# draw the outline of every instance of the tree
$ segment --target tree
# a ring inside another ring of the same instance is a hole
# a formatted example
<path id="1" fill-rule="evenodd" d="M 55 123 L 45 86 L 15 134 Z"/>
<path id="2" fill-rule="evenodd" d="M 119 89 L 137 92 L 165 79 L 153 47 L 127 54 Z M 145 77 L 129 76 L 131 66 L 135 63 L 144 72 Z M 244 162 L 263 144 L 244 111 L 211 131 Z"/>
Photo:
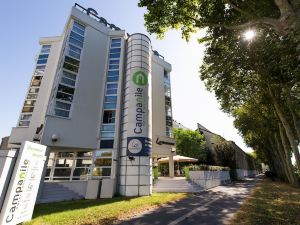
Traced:
<path id="1" fill-rule="evenodd" d="M 176 141 L 176 151 L 178 155 L 181 155 L 190 157 L 198 159 L 200 163 L 205 163 L 207 160 L 208 156 L 207 152 L 205 148 L 205 139 L 203 135 L 196 131 L 180 129 L 174 129 L 174 137 Z"/>
<path id="2" fill-rule="evenodd" d="M 201 40 L 205 42 L 207 48 L 203 64 L 200 69 L 201 77 L 208 89 L 214 92 L 223 110 L 236 118 L 236 126 L 241 132 L 249 146 L 253 147 L 261 159 L 267 161 L 270 166 L 281 178 L 293 183 L 295 179 L 290 161 L 291 151 L 295 156 L 297 164 L 300 168 L 300 154 L 297 146 L 300 142 L 300 129 L 297 124 L 300 119 L 300 66 L 300 0 L 247 0 L 243 1 L 229 0 L 141 0 L 138 6 L 146 6 L 148 11 L 145 15 L 146 27 L 150 33 L 156 33 L 160 38 L 169 29 L 180 29 L 184 38 L 189 39 L 190 35 L 200 29 L 207 28 L 206 36 Z M 241 37 L 241 30 L 255 28 L 259 37 L 250 43 L 245 43 Z"/>
<path id="3" fill-rule="evenodd" d="M 298 0 L 247 0 L 243 1 L 233 0 L 140 0 L 139 7 L 146 7 L 148 11 L 145 16 L 146 27 L 150 33 L 155 33 L 161 36 L 169 29 L 181 29 L 183 35 L 187 40 L 191 33 L 206 27 L 213 28 L 222 28 L 230 30 L 243 30 L 252 27 L 258 27 L 266 29 L 271 29 L 279 35 L 284 36 L 289 35 L 298 37 L 300 29 L 300 4 Z"/>

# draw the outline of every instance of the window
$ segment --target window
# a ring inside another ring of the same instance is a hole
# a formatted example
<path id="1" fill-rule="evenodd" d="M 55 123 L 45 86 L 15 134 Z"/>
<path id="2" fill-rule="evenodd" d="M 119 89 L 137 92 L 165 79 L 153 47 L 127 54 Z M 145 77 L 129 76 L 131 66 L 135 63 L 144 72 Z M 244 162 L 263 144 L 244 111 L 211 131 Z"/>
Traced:
<path id="1" fill-rule="evenodd" d="M 102 131 L 114 131 L 115 129 L 115 125 L 113 124 L 104 124 L 106 125 L 102 125 L 101 128 Z"/>
<path id="2" fill-rule="evenodd" d="M 40 53 L 42 54 L 49 53 L 51 48 L 51 45 L 43 45 Z"/>
<path id="3" fill-rule="evenodd" d="M 28 94 L 27 97 L 27 99 L 37 99 L 37 96 L 39 95 L 35 94 Z"/>
<path id="4" fill-rule="evenodd" d="M 58 101 L 56 101 L 56 103 L 55 107 L 61 109 L 66 110 L 70 110 L 71 106 L 71 104 Z"/>
<path id="5" fill-rule="evenodd" d="M 21 114 L 21 115 L 18 126 L 29 126 L 31 117 L 32 117 L 32 114 Z"/>
<path id="6" fill-rule="evenodd" d="M 111 176 L 111 168 L 94 168 L 93 171 L 92 175 L 95 176 L 100 176 L 102 177 Z"/>
<path id="7" fill-rule="evenodd" d="M 39 56 L 38 60 L 43 59 L 47 59 L 49 55 L 50 54 L 43 54 L 39 55 Z"/>
<path id="8" fill-rule="evenodd" d="M 73 57 L 79 59 L 80 59 L 81 49 L 76 47 L 72 45 L 69 45 L 68 54 Z"/>
<path id="9" fill-rule="evenodd" d="M 120 60 L 110 60 L 109 63 L 111 65 L 119 65 Z"/>
<path id="10" fill-rule="evenodd" d="M 96 158 L 94 162 L 95 167 L 104 166 L 111 166 L 112 164 L 112 159 L 110 158 Z"/>
<path id="11" fill-rule="evenodd" d="M 74 88 L 69 87 L 64 85 L 59 84 L 58 88 L 58 92 L 62 92 L 65 93 L 72 95 L 74 94 Z"/>
<path id="12" fill-rule="evenodd" d="M 55 115 L 63 117 L 69 117 L 69 111 L 62 110 L 58 109 L 55 109 Z"/>
<path id="13" fill-rule="evenodd" d="M 79 61 L 70 57 L 66 56 L 65 57 L 65 61 L 63 66 L 64 68 L 74 72 L 77 73 L 79 68 Z"/>
<path id="14" fill-rule="evenodd" d="M 114 134 L 116 133 L 112 132 L 101 132 L 101 138 L 114 138 Z"/>
<path id="15" fill-rule="evenodd" d="M 114 140 L 101 140 L 100 143 L 100 148 L 105 149 L 113 148 L 113 146 Z"/>
<path id="16" fill-rule="evenodd" d="M 48 180 L 85 180 L 87 179 L 92 167 L 92 152 L 51 152 L 49 157 L 45 179 Z"/>
<path id="17" fill-rule="evenodd" d="M 65 62 L 63 66 L 64 68 L 73 72 L 77 73 L 78 71 L 78 67 L 67 63 Z"/>
<path id="18" fill-rule="evenodd" d="M 121 47 L 121 43 L 120 42 L 118 43 L 111 43 L 111 47 L 113 48 L 116 47 Z"/>
<path id="19" fill-rule="evenodd" d="M 166 130 L 166 136 L 171 137 L 173 136 L 173 130 L 172 132 L 173 128 L 172 127 L 168 127 L 167 125 Z"/>
<path id="20" fill-rule="evenodd" d="M 166 115 L 171 117 L 172 115 L 172 110 L 170 106 L 166 106 Z"/>
<path id="21" fill-rule="evenodd" d="M 82 48 L 83 47 L 83 43 L 71 37 L 70 36 L 69 42 Z"/>
<path id="22" fill-rule="evenodd" d="M 72 31 L 71 30 L 70 37 L 77 40 L 79 40 L 77 41 L 83 42 L 84 39 L 83 36 L 80 35 Z"/>
<path id="23" fill-rule="evenodd" d="M 73 101 L 73 97 L 74 91 L 76 89 L 63 85 L 59 84 L 56 97 L 58 99 L 66 101 L 71 102 Z"/>
<path id="24" fill-rule="evenodd" d="M 118 84 L 116 83 L 107 83 L 106 88 L 106 94 L 109 95 L 115 95 L 117 94 Z"/>
<path id="25" fill-rule="evenodd" d="M 115 38 L 117 39 L 113 39 L 112 38 L 111 43 L 120 43 L 121 41 L 121 39 L 119 38 Z"/>
<path id="26" fill-rule="evenodd" d="M 121 49 L 119 48 L 112 48 L 111 50 L 110 48 L 110 53 L 120 53 L 121 51 Z"/>
<path id="27" fill-rule="evenodd" d="M 79 65 L 79 60 L 77 60 L 67 56 L 65 56 L 65 62 L 73 65 L 78 67 Z"/>
<path id="28" fill-rule="evenodd" d="M 120 53 L 113 53 L 109 55 L 109 58 L 120 58 Z"/>
<path id="29" fill-rule="evenodd" d="M 96 150 L 95 153 L 95 157 L 112 157 L 112 151 L 110 150 Z"/>
<path id="30" fill-rule="evenodd" d="M 74 20 L 73 28 L 72 29 L 75 30 L 77 29 L 73 29 L 76 28 L 81 31 L 83 32 L 80 34 L 84 35 L 85 27 L 77 22 L 75 21 Z M 80 33 L 79 31 L 78 33 Z"/>
<path id="31" fill-rule="evenodd" d="M 113 110 L 105 110 L 103 114 L 103 123 L 115 123 L 115 111 Z"/>
<path id="32" fill-rule="evenodd" d="M 39 92 L 39 88 L 35 88 L 33 87 L 29 89 L 29 93 L 38 93 Z"/>
<path id="33" fill-rule="evenodd" d="M 42 77 L 43 76 L 33 76 L 31 83 L 31 86 L 40 86 L 41 85 Z"/>
<path id="34" fill-rule="evenodd" d="M 171 98 L 169 96 L 165 96 L 165 102 L 166 106 L 171 106 Z"/>
<path id="35" fill-rule="evenodd" d="M 22 112 L 26 113 L 27 112 L 33 112 L 34 108 L 35 107 L 26 107 L 24 106 L 22 110 Z"/>
<path id="36" fill-rule="evenodd" d="M 24 107 L 33 107 L 35 104 L 36 100 L 25 100 Z"/>
<path id="37" fill-rule="evenodd" d="M 173 123 L 172 122 L 172 117 L 168 116 L 166 116 L 166 124 L 167 126 L 171 126 L 171 128 Z"/>
<path id="38" fill-rule="evenodd" d="M 46 66 L 44 65 L 37 65 L 36 68 L 37 72 L 41 72 L 44 71 Z"/>
<path id="39" fill-rule="evenodd" d="M 73 100 L 73 95 L 65 94 L 66 93 L 57 92 L 56 98 L 62 100 L 70 102 L 74 101 Z"/>
<path id="40" fill-rule="evenodd" d="M 118 69 L 119 69 L 119 65 L 109 65 L 109 70 Z"/>
<path id="41" fill-rule="evenodd" d="M 101 177 L 105 176 L 109 176 L 111 175 L 112 159 L 112 151 L 110 150 L 96 150 L 94 153 L 94 161 L 93 159 L 94 168 L 92 174 L 92 175 L 97 177 L 101 176 Z"/>
<path id="42" fill-rule="evenodd" d="M 117 104 L 117 96 L 105 96 L 104 105 L 104 109 L 115 109 Z"/>
<path id="43" fill-rule="evenodd" d="M 75 86 L 76 80 L 76 75 L 68 72 L 67 71 L 63 71 L 63 72 L 61 80 L 62 83 L 72 86 Z"/>

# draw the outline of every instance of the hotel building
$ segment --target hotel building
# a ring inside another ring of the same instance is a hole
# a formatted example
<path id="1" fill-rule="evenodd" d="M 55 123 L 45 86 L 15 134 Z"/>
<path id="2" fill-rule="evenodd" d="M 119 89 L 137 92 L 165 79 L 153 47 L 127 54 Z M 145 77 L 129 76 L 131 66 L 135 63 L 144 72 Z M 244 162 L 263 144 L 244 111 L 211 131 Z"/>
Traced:
<path id="1" fill-rule="evenodd" d="M 126 196 L 150 195 L 152 191 L 152 162 L 156 163 L 157 157 L 173 156 L 175 150 L 172 135 L 172 116 L 170 78 L 171 66 L 158 52 L 153 50 L 150 39 L 145 35 L 140 33 L 130 34 L 99 16 L 95 10 L 90 8 L 86 9 L 75 3 L 61 36 L 40 38 L 41 49 L 36 59 L 36 63 L 17 125 L 12 130 L 9 141 L 10 148 L 19 148 L 24 141 L 33 141 L 47 146 L 47 160 L 44 172 L 44 180 L 40 186 L 41 192 L 50 184 L 62 185 L 82 196 L 91 191 L 105 188 Z M 173 166 L 171 161 L 170 166 L 170 176 L 173 176 Z M 47 188 L 43 195 L 51 192 L 51 188 Z"/>

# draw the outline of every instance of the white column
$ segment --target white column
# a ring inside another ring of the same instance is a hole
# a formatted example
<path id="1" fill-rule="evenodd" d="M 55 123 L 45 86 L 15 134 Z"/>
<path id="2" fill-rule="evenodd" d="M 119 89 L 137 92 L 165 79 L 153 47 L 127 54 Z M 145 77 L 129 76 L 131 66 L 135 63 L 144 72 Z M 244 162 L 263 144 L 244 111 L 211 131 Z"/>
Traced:
<path id="1" fill-rule="evenodd" d="M 151 195 L 152 175 L 151 144 L 151 82 L 151 60 L 152 52 L 150 40 L 148 37 L 142 34 L 133 34 L 128 38 L 127 49 L 127 59 L 124 100 L 123 113 L 122 142 L 120 174 L 120 194 L 127 196 L 138 196 Z"/>
<path id="2" fill-rule="evenodd" d="M 171 154 L 169 157 L 169 177 L 173 178 L 174 176 L 174 161 L 173 157 L 174 155 L 172 151 Z"/>

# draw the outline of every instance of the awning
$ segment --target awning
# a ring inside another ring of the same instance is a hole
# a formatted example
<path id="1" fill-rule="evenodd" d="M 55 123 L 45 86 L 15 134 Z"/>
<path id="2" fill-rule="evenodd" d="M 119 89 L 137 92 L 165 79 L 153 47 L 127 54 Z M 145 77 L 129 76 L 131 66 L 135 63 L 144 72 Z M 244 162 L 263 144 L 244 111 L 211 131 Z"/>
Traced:
<path id="1" fill-rule="evenodd" d="M 177 155 L 173 156 L 174 163 L 175 162 L 196 162 L 199 160 L 197 159 L 188 157 Z M 169 161 L 169 157 L 164 157 L 166 158 L 162 158 L 158 160 L 158 163 L 168 163 Z"/>

